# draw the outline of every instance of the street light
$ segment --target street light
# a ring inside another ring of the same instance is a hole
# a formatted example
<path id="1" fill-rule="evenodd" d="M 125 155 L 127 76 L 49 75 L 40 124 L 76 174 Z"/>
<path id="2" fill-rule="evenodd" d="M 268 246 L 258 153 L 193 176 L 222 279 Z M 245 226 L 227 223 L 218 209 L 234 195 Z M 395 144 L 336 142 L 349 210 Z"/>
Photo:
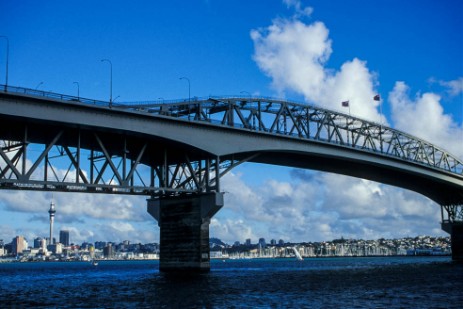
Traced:
<path id="1" fill-rule="evenodd" d="M 4 36 L 0 36 L 0 38 L 5 38 L 7 43 L 6 48 L 6 70 L 5 87 L 5 92 L 7 91 L 8 81 L 8 71 L 9 53 L 9 41 L 8 37 Z"/>
<path id="2" fill-rule="evenodd" d="M 180 77 L 180 80 L 184 79 L 187 80 L 188 84 L 189 96 L 188 103 L 189 101 L 188 108 L 188 120 L 190 120 L 190 104 L 191 98 L 190 91 L 191 89 L 190 82 L 189 78 L 185 77 Z"/>
<path id="3" fill-rule="evenodd" d="M 189 103 L 190 101 L 190 97 L 191 99 L 190 93 L 190 89 L 191 89 L 190 85 L 190 81 L 189 78 L 185 77 L 181 77 L 180 80 L 184 79 L 187 80 L 188 84 L 189 96 Z"/>
<path id="4" fill-rule="evenodd" d="M 112 105 L 112 77 L 113 73 L 112 75 L 112 62 L 110 60 L 106 59 L 102 59 L 101 62 L 108 62 L 110 65 L 110 99 L 109 104 L 111 108 Z"/>
<path id="5" fill-rule="evenodd" d="M 36 91 L 43 83 L 43 81 L 39 83 L 35 88 Z"/>
<path id="6" fill-rule="evenodd" d="M 79 100 L 80 98 L 80 90 L 79 83 L 78 82 L 74 82 L 72 83 L 77 85 L 77 92 L 78 96 L 77 96 Z"/>

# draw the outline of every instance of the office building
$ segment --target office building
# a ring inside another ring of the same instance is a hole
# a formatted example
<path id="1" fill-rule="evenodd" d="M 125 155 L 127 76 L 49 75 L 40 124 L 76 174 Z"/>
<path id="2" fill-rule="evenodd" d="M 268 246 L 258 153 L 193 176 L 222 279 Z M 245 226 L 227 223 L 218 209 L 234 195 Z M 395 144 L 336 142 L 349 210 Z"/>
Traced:
<path id="1" fill-rule="evenodd" d="M 27 242 L 23 236 L 16 236 L 12 241 L 12 253 L 15 255 L 21 254 L 23 251 L 23 250 L 27 249 Z"/>
<path id="2" fill-rule="evenodd" d="M 68 230 L 61 230 L 60 232 L 59 241 L 62 245 L 66 247 L 70 245 L 70 241 L 69 232 Z"/>

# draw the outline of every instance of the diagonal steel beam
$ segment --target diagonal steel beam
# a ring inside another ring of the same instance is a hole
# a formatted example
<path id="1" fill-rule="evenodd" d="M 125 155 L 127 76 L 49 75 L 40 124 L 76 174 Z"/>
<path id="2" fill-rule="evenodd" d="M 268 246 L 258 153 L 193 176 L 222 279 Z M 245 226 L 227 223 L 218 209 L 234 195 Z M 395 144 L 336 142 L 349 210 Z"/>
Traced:
<path id="1" fill-rule="evenodd" d="M 47 146 L 46 148 L 41 154 L 34 163 L 25 176 L 26 179 L 30 179 L 30 177 L 34 172 L 51 149 L 61 137 L 64 131 L 62 129 L 53 139 Z"/>
<path id="2" fill-rule="evenodd" d="M 15 154 L 11 160 L 8 157 L 0 147 L 0 155 L 6 163 L 8 165 L 5 167 L 0 175 L 0 179 L 1 179 L 5 176 L 9 169 L 13 172 L 18 180 L 22 178 L 21 176 L 22 176 L 13 163 L 13 162 L 18 160 L 22 153 L 22 148 L 18 149 L 17 153 Z"/>
<path id="3" fill-rule="evenodd" d="M 98 135 L 95 133 L 94 135 L 105 157 L 113 172 L 117 179 L 120 185 L 121 184 L 123 183 L 123 180 L 113 162 L 112 161 L 111 157 L 102 142 Z"/>

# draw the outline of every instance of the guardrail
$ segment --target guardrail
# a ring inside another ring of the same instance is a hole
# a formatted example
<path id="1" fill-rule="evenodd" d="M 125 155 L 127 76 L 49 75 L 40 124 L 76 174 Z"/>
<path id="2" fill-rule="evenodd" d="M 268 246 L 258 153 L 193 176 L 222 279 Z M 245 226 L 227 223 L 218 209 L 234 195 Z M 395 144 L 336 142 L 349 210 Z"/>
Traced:
<path id="1" fill-rule="evenodd" d="M 62 100 L 76 102 L 86 104 L 102 106 L 110 106 L 110 103 L 108 101 L 104 101 L 84 98 L 82 97 L 68 95 L 51 92 L 28 88 L 12 86 L 0 85 L 0 91 L 6 93 L 12 93 L 23 94 L 32 96 L 36 96 Z"/>

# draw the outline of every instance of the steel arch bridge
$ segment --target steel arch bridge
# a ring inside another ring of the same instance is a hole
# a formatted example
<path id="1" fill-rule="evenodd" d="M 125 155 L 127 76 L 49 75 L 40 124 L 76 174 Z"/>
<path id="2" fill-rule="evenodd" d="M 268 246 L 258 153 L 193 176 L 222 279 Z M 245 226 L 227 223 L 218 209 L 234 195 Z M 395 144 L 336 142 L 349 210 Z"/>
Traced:
<path id="1" fill-rule="evenodd" d="M 412 190 L 431 198 L 443 207 L 443 221 L 463 221 L 463 160 L 428 142 L 384 125 L 311 105 L 263 97 L 229 96 L 187 99 L 171 101 L 140 102 L 116 104 L 24 88 L 0 86 L 3 90 L 0 94 L 0 188 L 8 189 L 125 194 L 160 196 L 187 194 L 202 192 L 220 192 L 220 177 L 237 165 L 246 162 L 257 162 L 313 169 L 364 178 Z"/>

